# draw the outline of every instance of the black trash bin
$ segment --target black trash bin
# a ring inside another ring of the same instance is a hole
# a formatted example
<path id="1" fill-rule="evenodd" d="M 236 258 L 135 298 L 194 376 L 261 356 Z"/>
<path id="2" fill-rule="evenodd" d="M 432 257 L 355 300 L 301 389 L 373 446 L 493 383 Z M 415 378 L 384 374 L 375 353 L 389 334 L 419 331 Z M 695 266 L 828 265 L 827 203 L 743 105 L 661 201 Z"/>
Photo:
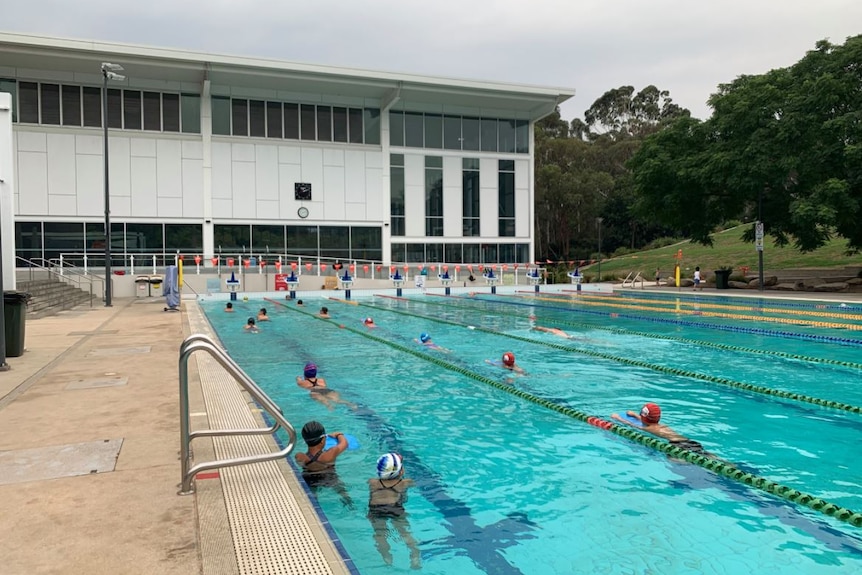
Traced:
<path id="1" fill-rule="evenodd" d="M 5 352 L 7 357 L 20 357 L 24 353 L 26 309 L 30 299 L 30 292 L 10 291 L 3 291 L 4 305 L 5 333 Z"/>
<path id="2" fill-rule="evenodd" d="M 719 270 L 714 270 L 715 277 L 716 283 L 716 289 L 729 289 L 729 278 L 732 270 L 728 269 L 721 269 Z"/>

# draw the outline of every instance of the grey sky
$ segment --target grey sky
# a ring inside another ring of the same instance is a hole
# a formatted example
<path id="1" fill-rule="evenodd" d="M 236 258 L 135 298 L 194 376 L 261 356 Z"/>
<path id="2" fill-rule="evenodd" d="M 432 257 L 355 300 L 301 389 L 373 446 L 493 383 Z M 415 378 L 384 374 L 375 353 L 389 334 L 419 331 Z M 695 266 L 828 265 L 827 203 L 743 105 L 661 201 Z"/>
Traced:
<path id="1" fill-rule="evenodd" d="M 578 95 L 563 106 L 564 119 L 579 117 L 606 90 L 628 84 L 640 89 L 650 84 L 671 92 L 672 99 L 702 119 L 710 113 L 705 101 L 718 85 L 743 74 L 756 74 L 795 63 L 823 37 L 839 45 L 849 36 L 862 33 L 862 2 L 855 0 L 474 0 L 422 2 L 406 0 L 151 0 L 141 2 L 98 0 L 36 0 L 6 2 L 0 17 L 2 31 L 121 42 L 377 70 L 574 88 Z"/>

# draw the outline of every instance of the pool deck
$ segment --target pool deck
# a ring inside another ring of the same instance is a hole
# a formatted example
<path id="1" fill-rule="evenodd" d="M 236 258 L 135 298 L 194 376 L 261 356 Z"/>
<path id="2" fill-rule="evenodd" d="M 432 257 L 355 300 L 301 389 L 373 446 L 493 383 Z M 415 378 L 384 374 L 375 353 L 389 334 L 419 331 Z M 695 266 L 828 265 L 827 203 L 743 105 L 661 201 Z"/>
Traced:
<path id="1" fill-rule="evenodd" d="M 207 333 L 209 327 L 196 301 L 184 300 L 181 312 L 163 312 L 163 298 L 115 299 L 113 307 L 82 307 L 26 323 L 26 352 L 20 357 L 6 359 L 11 369 L 0 372 L 0 541 L 4 544 L 0 570 L 4 575 L 33 574 L 240 574 L 253 573 L 340 574 L 351 572 L 336 550 L 292 470 L 284 461 L 254 464 L 211 472 L 197 478 L 195 495 L 180 496 L 178 361 L 180 344 L 189 333 Z M 196 353 L 189 362 L 191 419 L 193 429 L 257 425 L 262 419 L 255 406 L 209 355 Z M 195 440 L 195 462 L 277 449 L 271 438 L 256 436 L 243 439 Z M 743 292 L 705 288 L 702 294 L 861 303 L 862 294 L 791 292 Z M 677 292 L 675 288 L 648 288 L 623 291 Z"/>

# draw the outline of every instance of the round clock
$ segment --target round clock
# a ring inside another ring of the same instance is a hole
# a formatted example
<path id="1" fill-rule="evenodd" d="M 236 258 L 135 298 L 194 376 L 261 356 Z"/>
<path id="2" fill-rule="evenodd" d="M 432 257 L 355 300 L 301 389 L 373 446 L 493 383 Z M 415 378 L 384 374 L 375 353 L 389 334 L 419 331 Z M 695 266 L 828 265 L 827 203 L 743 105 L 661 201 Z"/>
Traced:
<path id="1" fill-rule="evenodd" d="M 297 214 L 300 218 L 304 219 L 308 217 L 309 213 L 308 209 L 305 207 L 300 207 L 297 212 Z"/>

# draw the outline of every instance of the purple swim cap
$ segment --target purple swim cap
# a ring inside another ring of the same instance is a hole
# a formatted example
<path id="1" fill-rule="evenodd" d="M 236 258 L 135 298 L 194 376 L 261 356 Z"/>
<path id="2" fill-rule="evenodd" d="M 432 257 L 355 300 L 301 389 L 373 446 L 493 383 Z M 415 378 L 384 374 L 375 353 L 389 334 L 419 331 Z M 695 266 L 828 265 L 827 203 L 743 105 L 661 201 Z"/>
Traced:
<path id="1" fill-rule="evenodd" d="M 305 365 L 304 370 L 304 376 L 307 378 L 315 377 L 317 373 L 317 367 L 315 363 L 310 362 Z"/>

